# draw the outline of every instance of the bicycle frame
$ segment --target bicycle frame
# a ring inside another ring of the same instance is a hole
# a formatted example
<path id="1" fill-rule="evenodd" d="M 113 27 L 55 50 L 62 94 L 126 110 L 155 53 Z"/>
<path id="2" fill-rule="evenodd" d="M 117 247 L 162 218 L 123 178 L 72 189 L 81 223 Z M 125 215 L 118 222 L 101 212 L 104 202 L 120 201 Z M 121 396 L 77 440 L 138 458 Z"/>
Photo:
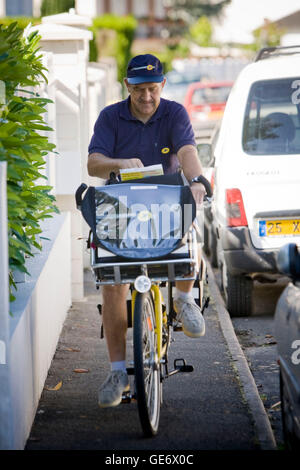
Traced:
<path id="1" fill-rule="evenodd" d="M 162 344 L 162 326 L 164 321 L 167 321 L 166 313 L 162 307 L 163 303 L 163 299 L 161 291 L 159 285 L 155 284 L 152 284 L 151 289 L 152 294 L 154 299 L 155 319 L 156 329 L 155 327 L 155 332 L 157 336 L 157 352 L 159 362 L 163 358 L 166 352 L 166 345 L 163 349 Z M 135 307 L 135 302 L 137 291 L 133 290 L 131 297 L 131 299 L 132 325 L 134 320 L 133 318 Z"/>

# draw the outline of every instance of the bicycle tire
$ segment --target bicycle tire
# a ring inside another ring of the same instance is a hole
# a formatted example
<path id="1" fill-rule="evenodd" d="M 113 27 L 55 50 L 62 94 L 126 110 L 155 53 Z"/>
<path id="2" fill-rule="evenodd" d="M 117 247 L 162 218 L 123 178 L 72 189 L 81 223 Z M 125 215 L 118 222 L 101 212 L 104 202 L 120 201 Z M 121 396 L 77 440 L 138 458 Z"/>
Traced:
<path id="1" fill-rule="evenodd" d="M 146 437 L 150 437 L 156 435 L 159 428 L 161 392 L 160 369 L 157 358 L 157 351 L 155 327 L 155 318 L 153 301 L 150 292 L 142 293 L 138 293 L 135 300 L 134 317 L 133 345 L 134 351 L 134 364 L 135 378 L 136 394 L 139 416 L 143 432 Z"/>

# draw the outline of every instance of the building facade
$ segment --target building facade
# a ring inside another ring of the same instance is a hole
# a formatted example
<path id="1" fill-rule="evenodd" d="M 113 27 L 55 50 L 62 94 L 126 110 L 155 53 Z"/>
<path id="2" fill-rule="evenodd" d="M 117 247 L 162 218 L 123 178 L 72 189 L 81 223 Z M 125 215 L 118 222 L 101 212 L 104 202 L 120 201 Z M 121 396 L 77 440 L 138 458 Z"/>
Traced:
<path id="1" fill-rule="evenodd" d="M 27 17 L 36 16 L 36 17 L 40 16 L 40 9 L 42 0 L 0 0 L 0 17 L 11 16 L 29 16 Z"/>
<path id="2" fill-rule="evenodd" d="M 162 33 L 167 27 L 167 10 L 162 0 L 88 0 L 76 0 L 76 12 L 80 15 L 87 15 L 91 17 L 99 16 L 105 14 L 125 15 L 132 14 L 138 21 L 137 37 L 145 38 L 150 37 L 160 37 Z"/>

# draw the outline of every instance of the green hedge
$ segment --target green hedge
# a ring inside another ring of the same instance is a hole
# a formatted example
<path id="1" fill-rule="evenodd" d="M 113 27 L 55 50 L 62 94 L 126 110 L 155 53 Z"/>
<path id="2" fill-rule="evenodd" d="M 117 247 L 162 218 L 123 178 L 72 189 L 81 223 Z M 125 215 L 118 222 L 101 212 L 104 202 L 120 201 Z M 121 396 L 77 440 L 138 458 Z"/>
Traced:
<path id="1" fill-rule="evenodd" d="M 42 23 L 40 18 L 32 17 L 26 17 L 22 16 L 24 17 L 0 17 L 0 23 L 4 26 L 8 26 L 13 23 L 17 23 L 18 27 L 22 28 L 20 29 L 25 29 L 25 28 L 30 22 L 33 26 L 34 25 Z"/>
<path id="2" fill-rule="evenodd" d="M 27 272 L 25 265 L 25 258 L 32 256 L 34 248 L 42 249 L 38 237 L 41 232 L 40 221 L 50 216 L 52 212 L 57 210 L 54 196 L 50 194 L 52 188 L 42 183 L 46 178 L 42 173 L 45 166 L 45 156 L 55 148 L 42 133 L 52 130 L 44 123 L 43 115 L 50 100 L 41 97 L 33 91 L 35 87 L 45 80 L 44 69 L 38 50 L 39 36 L 35 33 L 30 34 L 27 39 L 23 37 L 23 29 L 15 22 L 8 26 L 0 25 L 0 72 L 2 93 L 0 107 L 0 161 L 7 161 L 8 234 L 9 244 L 10 298 L 14 301 L 13 286 L 16 288 L 13 276 L 13 271 Z"/>
<path id="3" fill-rule="evenodd" d="M 64 12 L 68 12 L 70 8 L 74 8 L 75 6 L 75 0 L 44 0 L 42 1 L 41 10 L 41 16 L 45 16 L 57 14 Z"/>
<path id="4" fill-rule="evenodd" d="M 111 47 L 112 54 L 116 58 L 118 69 L 118 80 L 123 84 L 123 79 L 126 75 L 127 65 L 131 57 L 131 48 L 137 24 L 136 20 L 132 15 L 124 16 L 119 16 L 111 14 L 106 14 L 102 16 L 94 18 L 92 27 L 90 29 L 93 33 L 93 39 L 90 45 L 90 61 L 97 61 L 98 56 L 100 51 L 97 50 L 97 32 L 107 30 L 111 30 L 115 32 L 115 39 Z"/>

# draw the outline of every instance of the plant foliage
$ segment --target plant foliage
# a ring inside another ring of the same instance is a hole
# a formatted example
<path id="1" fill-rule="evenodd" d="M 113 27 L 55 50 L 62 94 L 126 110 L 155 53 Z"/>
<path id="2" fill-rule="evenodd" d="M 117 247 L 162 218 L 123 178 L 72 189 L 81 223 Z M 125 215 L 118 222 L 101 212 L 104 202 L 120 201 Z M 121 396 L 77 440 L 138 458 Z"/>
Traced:
<path id="1" fill-rule="evenodd" d="M 41 15 L 44 16 L 52 15 L 61 13 L 66 12 L 68 12 L 70 8 L 74 8 L 75 6 L 75 0 L 44 0 L 42 1 L 41 10 Z"/>
<path id="2" fill-rule="evenodd" d="M 102 16 L 94 18 L 92 27 L 91 27 L 94 37 L 93 43 L 91 49 L 93 56 L 89 58 L 92 61 L 96 61 L 98 57 L 97 44 L 97 32 L 110 30 L 115 32 L 115 37 L 111 45 L 110 50 L 116 59 L 118 68 L 118 80 L 122 83 L 127 71 L 127 65 L 131 57 L 131 46 L 134 38 L 134 34 L 137 26 L 137 21 L 132 15 L 124 16 L 119 16 L 111 14 L 106 14 Z"/>
<path id="3" fill-rule="evenodd" d="M 204 16 L 210 17 L 215 16 L 219 16 L 222 12 L 226 6 L 228 6 L 231 2 L 231 0 L 221 0 L 217 1 L 207 0 L 166 0 L 165 5 L 168 8 L 169 16 L 174 19 L 183 19 L 183 20 L 191 23 L 199 18 L 199 17 Z"/>
<path id="4" fill-rule="evenodd" d="M 50 192 L 52 188 L 42 183 L 46 178 L 43 174 L 45 163 L 45 156 L 54 149 L 55 145 L 48 142 L 48 138 L 43 133 L 53 130 L 47 126 L 43 118 L 47 106 L 50 100 L 40 96 L 32 90 L 47 78 L 43 75 L 46 70 L 38 53 L 39 36 L 35 32 L 25 38 L 23 31 L 16 22 L 6 26 L 0 25 L 0 73 L 2 89 L 0 108 L 0 161 L 7 161 L 7 188 L 10 285 L 11 300 L 14 300 L 12 287 L 16 287 L 13 276 L 15 270 L 28 273 L 25 264 L 25 258 L 32 255 L 34 248 L 42 249 L 37 237 L 41 232 L 40 221 L 50 216 L 52 212 L 57 210 L 54 197 Z"/>

